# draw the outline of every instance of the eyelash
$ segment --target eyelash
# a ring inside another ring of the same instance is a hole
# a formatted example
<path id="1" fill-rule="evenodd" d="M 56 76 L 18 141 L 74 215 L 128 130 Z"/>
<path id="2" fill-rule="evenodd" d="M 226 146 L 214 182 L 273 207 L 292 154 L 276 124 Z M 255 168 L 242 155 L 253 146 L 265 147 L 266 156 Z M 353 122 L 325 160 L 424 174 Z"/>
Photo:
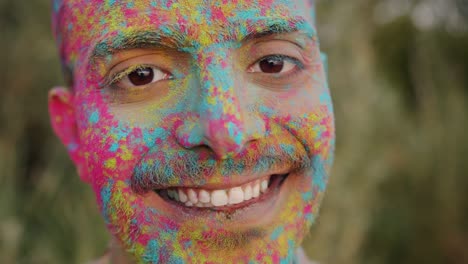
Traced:
<path id="1" fill-rule="evenodd" d="M 303 62 L 302 62 L 298 59 L 297 58 L 286 55 L 280 54 L 271 54 L 273 55 L 268 55 L 261 58 L 255 61 L 249 68 L 263 60 L 271 58 L 277 59 L 281 59 L 293 63 L 296 67 L 295 69 L 287 73 L 283 74 L 267 74 L 269 75 L 276 79 L 285 79 L 285 80 L 293 78 L 300 74 L 303 69 L 305 69 L 305 66 Z"/>
<path id="2" fill-rule="evenodd" d="M 131 73 L 139 69 L 143 69 L 149 67 L 160 68 L 149 64 L 138 64 L 140 65 L 131 66 L 120 71 L 110 75 L 105 81 L 103 87 L 110 87 L 115 88 L 115 84 L 121 81 Z"/>
<path id="3" fill-rule="evenodd" d="M 302 70 L 304 68 L 304 64 L 298 59 L 287 55 L 277 54 L 271 54 L 273 55 L 268 55 L 261 58 L 257 60 L 254 64 L 266 59 L 272 58 L 277 59 L 281 59 L 289 61 L 293 63 Z"/>

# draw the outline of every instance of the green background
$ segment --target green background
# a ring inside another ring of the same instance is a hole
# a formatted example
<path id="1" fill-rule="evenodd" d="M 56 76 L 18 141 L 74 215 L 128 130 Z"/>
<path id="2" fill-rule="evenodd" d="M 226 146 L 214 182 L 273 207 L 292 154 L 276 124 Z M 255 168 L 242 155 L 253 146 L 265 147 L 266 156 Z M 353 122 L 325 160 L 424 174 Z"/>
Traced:
<path id="1" fill-rule="evenodd" d="M 337 132 L 336 160 L 320 216 L 304 245 L 309 255 L 322 263 L 366 264 L 391 263 L 468 263 L 468 102 L 468 0 L 323 0 L 318 3 L 318 25 L 322 48 L 329 56 L 330 85 L 335 105 Z M 0 263 L 81 263 L 100 255 L 105 250 L 108 236 L 95 204 L 91 189 L 80 182 L 64 149 L 53 135 L 49 126 L 47 110 L 47 92 L 52 86 L 63 83 L 56 50 L 50 30 L 49 0 L 17 1 L 0 0 L 0 186 Z"/>

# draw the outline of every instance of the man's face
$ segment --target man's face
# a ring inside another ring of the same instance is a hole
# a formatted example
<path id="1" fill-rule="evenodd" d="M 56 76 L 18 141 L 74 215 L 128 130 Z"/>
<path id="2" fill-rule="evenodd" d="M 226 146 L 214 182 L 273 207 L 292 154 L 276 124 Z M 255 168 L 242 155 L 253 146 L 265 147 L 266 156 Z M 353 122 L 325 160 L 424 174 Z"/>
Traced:
<path id="1" fill-rule="evenodd" d="M 253 262 L 276 263 L 293 260 L 294 252 L 316 216 L 325 187 L 333 155 L 334 131 L 332 107 L 312 17 L 312 7 L 303 0 L 214 1 L 206 0 L 87 1 L 71 0 L 63 4 L 58 21 L 62 55 L 73 68 L 74 87 L 72 92 L 55 90 L 51 93 L 50 108 L 54 128 L 67 147 L 83 179 L 92 185 L 103 216 L 110 230 L 128 251 L 140 262 L 161 263 Z"/>

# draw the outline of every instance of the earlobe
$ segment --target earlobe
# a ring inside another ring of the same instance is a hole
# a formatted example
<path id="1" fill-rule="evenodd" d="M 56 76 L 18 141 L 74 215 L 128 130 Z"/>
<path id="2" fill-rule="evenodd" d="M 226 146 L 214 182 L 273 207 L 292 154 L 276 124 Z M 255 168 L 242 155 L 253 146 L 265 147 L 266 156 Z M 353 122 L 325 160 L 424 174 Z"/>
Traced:
<path id="1" fill-rule="evenodd" d="M 89 178 L 84 167 L 84 162 L 82 154 L 82 151 L 78 134 L 75 110 L 73 102 L 73 95 L 71 91 L 62 87 L 54 87 L 49 93 L 48 105 L 52 128 L 61 141 L 66 147 L 70 157 L 74 163 L 82 180 L 88 183 Z"/>

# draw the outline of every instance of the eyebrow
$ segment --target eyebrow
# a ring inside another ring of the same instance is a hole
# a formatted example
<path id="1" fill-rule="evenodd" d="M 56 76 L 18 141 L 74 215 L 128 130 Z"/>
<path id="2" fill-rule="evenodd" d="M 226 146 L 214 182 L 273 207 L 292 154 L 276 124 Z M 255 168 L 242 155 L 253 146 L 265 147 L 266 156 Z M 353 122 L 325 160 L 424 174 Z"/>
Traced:
<path id="1" fill-rule="evenodd" d="M 139 30 L 117 34 L 98 42 L 94 47 L 91 58 L 92 60 L 98 58 L 108 56 L 122 51 L 134 49 L 156 48 L 188 51 L 195 48 L 200 45 L 183 32 L 176 26 L 164 25 L 152 30 Z M 237 41 L 241 43 L 251 40 L 277 34 L 283 34 L 297 32 L 301 32 L 309 38 L 312 39 L 316 34 L 315 30 L 304 18 L 300 17 L 287 19 L 283 18 L 264 18 L 252 19 L 247 22 L 229 22 L 223 28 L 228 29 L 219 33 L 224 41 Z"/>
<path id="2" fill-rule="evenodd" d="M 162 48 L 181 49 L 188 45 L 188 39 L 181 34 L 181 31 L 176 28 L 168 26 L 162 26 L 154 30 L 142 30 L 118 33 L 117 35 L 109 37 L 97 43 L 94 47 L 92 54 L 92 58 L 102 57 L 116 53 L 123 50 L 128 50 L 142 48 Z"/>
<path id="3" fill-rule="evenodd" d="M 312 39 L 316 34 L 315 30 L 312 26 L 308 24 L 306 20 L 302 18 L 295 18 L 288 20 L 281 19 L 265 20 L 260 20 L 259 27 L 257 23 L 252 23 L 252 25 L 247 27 L 247 33 L 242 38 L 242 43 L 252 39 L 262 38 L 268 36 L 278 34 L 284 34 L 296 32 L 300 32 L 306 35 L 307 37 Z"/>

